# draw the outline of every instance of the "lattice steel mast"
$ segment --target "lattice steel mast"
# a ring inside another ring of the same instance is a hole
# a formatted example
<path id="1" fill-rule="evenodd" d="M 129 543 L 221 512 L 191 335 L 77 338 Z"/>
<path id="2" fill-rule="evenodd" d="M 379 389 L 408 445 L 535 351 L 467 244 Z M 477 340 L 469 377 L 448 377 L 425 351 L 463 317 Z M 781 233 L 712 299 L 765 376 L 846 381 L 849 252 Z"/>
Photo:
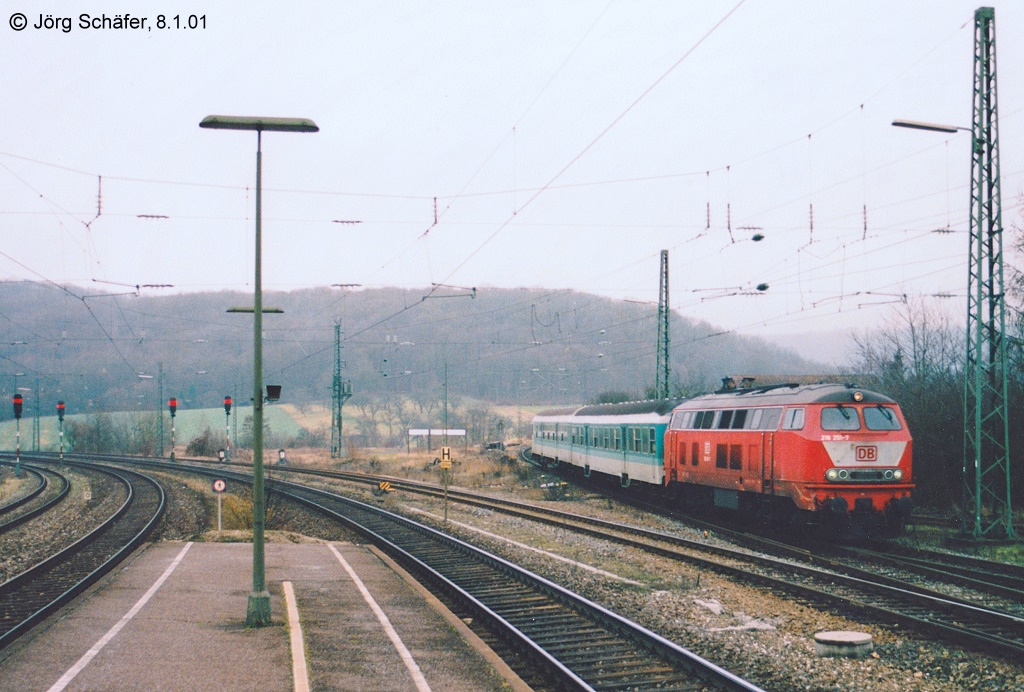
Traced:
<path id="1" fill-rule="evenodd" d="M 669 398 L 669 375 L 670 371 L 669 356 L 670 349 L 669 320 L 670 313 L 669 296 L 669 277 L 668 250 L 661 250 L 661 263 L 658 312 L 658 335 L 656 373 L 655 398 L 664 399 Z"/>
<path id="2" fill-rule="evenodd" d="M 994 8 L 982 6 L 975 13 L 972 173 L 966 367 L 965 376 L 964 532 L 975 538 L 1013 538 L 1011 502 L 1005 331 L 1005 312 L 1003 270 L 1003 244 L 999 163 Z"/>
<path id="3" fill-rule="evenodd" d="M 342 414 L 344 402 L 352 396 L 352 389 L 351 382 L 342 380 L 341 337 L 340 324 L 335 324 L 335 348 L 334 371 L 332 383 L 331 449 L 331 458 L 340 458 L 344 453 L 343 429 Z"/>

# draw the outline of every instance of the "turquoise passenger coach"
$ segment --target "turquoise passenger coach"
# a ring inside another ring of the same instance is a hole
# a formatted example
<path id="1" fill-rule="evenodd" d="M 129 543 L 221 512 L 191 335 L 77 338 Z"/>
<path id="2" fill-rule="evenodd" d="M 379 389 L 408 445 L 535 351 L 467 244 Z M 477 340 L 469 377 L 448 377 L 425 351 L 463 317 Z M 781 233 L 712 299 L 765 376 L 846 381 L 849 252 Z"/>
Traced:
<path id="1" fill-rule="evenodd" d="M 580 468 L 587 478 L 594 472 L 617 477 L 624 488 L 633 480 L 664 485 L 664 435 L 673 407 L 681 402 L 677 399 L 660 400 L 614 404 L 602 404 L 542 411 L 533 418 L 532 454 L 535 460 L 551 465 L 572 465 Z"/>

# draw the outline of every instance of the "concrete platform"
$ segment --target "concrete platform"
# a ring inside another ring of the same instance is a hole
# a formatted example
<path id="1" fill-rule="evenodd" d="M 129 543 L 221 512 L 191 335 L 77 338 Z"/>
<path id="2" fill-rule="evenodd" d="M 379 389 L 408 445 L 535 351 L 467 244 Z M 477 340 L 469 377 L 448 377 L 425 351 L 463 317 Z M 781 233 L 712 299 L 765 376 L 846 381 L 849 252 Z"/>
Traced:
<path id="1" fill-rule="evenodd" d="M 166 542 L 149 546 L 58 615 L 0 654 L 0 690 L 303 690 L 301 674 L 293 678 L 293 661 L 289 623 L 282 584 L 289 581 L 297 609 L 308 668 L 309 690 L 522 690 L 529 689 L 455 617 L 385 557 L 362 545 L 313 543 L 266 545 L 267 577 L 274 624 L 260 629 L 245 628 L 246 603 L 251 587 L 252 545 Z"/>

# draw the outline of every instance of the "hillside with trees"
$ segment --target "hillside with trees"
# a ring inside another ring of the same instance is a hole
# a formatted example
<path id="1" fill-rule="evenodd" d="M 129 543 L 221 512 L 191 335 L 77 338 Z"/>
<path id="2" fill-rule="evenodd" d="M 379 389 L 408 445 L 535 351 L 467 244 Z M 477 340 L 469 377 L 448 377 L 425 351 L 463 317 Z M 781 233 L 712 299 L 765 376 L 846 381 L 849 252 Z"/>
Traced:
<path id="1" fill-rule="evenodd" d="M 265 382 L 283 385 L 283 400 L 298 404 L 329 403 L 334 364 L 334 325 L 341 325 L 343 377 L 353 383 L 353 406 L 375 399 L 440 400 L 446 376 L 449 396 L 503 404 L 556 404 L 592 401 L 606 391 L 642 399 L 654 382 L 657 307 L 613 300 L 575 292 L 532 289 L 487 289 L 439 292 L 424 300 L 425 291 L 396 289 L 340 290 L 326 288 L 264 294 L 264 306 L 283 309 L 283 314 L 265 315 Z M 16 386 L 34 388 L 37 377 L 45 400 L 66 400 L 69 412 L 151 409 L 157 397 L 157 376 L 162 370 L 164 397 L 177 396 L 183 407 L 215 407 L 224 395 L 247 400 L 251 386 L 252 316 L 226 312 L 233 306 L 251 306 L 252 294 L 229 292 L 185 294 L 160 297 L 111 294 L 77 288 L 20 282 L 0 284 L 4 331 L 0 393 L 9 398 Z M 672 390 L 677 394 L 708 390 L 725 374 L 779 375 L 818 372 L 821 368 L 762 340 L 741 337 L 675 314 L 672 323 Z M 0 408 L 0 419 L 11 417 L 10 411 Z"/>

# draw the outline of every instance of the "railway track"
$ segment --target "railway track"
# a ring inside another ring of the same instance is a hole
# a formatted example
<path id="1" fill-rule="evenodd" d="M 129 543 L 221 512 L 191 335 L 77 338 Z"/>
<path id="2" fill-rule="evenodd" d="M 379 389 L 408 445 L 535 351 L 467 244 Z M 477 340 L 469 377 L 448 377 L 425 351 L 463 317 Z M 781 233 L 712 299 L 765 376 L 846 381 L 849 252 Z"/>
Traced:
<path id="1" fill-rule="evenodd" d="M 125 484 L 128 498 L 111 517 L 78 541 L 0 585 L 0 649 L 5 647 L 86 589 L 141 544 L 162 514 L 165 498 L 163 488 L 149 477 L 134 471 L 78 462 L 94 471 L 102 473 L 115 482 Z"/>
<path id="2" fill-rule="evenodd" d="M 913 630 L 932 636 L 1011 658 L 1024 654 L 1024 617 L 995 608 L 948 596 L 908 582 L 836 562 L 802 549 L 772 542 L 760 542 L 758 550 L 781 551 L 785 556 L 777 557 L 750 550 L 737 549 L 572 514 L 559 510 L 509 500 L 497 499 L 449 488 L 448 499 L 555 525 L 681 561 L 777 592 L 787 593 L 796 600 L 857 619 Z M 443 490 L 434 486 L 400 479 L 351 473 L 319 471 L 287 467 L 280 470 L 292 473 L 374 484 L 386 479 L 393 488 L 441 497 Z M 745 540 L 755 540 L 751 535 L 738 535 Z"/>
<path id="3" fill-rule="evenodd" d="M 39 480 L 30 492 L 0 508 L 0 535 L 9 531 L 44 513 L 58 504 L 68 496 L 71 486 L 70 480 L 63 474 L 53 469 L 23 465 L 23 470 Z"/>
<path id="4" fill-rule="evenodd" d="M 535 574 L 478 548 L 400 515 L 324 490 L 282 480 L 268 479 L 267 487 L 361 533 L 424 582 L 429 584 L 449 602 L 460 616 L 485 624 L 490 639 L 499 638 L 506 650 L 516 652 L 509 664 L 522 666 L 522 673 L 531 678 L 544 671 L 543 686 L 564 689 L 760 690 L 756 686 L 644 628 Z M 179 463 L 170 468 L 166 463 L 132 461 L 162 468 L 219 477 L 239 483 L 252 483 L 250 474 Z"/>
<path id="5" fill-rule="evenodd" d="M 981 603 L 945 594 L 916 583 L 830 559 L 810 550 L 727 529 L 715 524 L 696 522 L 747 547 L 738 549 L 587 517 L 517 501 L 493 498 L 449 487 L 446 494 L 450 500 L 481 507 L 583 533 L 695 565 L 701 569 L 719 573 L 742 582 L 754 583 L 774 592 L 783 592 L 812 606 L 886 626 L 897 626 L 1011 658 L 1024 654 L 1024 613 L 1008 612 L 1003 603 Z M 275 466 L 274 471 L 375 485 L 386 479 L 394 488 L 442 498 L 444 490 L 428 484 L 391 477 Z M 664 512 L 662 508 L 643 507 L 647 510 Z M 677 516 L 690 524 L 693 518 Z"/>

